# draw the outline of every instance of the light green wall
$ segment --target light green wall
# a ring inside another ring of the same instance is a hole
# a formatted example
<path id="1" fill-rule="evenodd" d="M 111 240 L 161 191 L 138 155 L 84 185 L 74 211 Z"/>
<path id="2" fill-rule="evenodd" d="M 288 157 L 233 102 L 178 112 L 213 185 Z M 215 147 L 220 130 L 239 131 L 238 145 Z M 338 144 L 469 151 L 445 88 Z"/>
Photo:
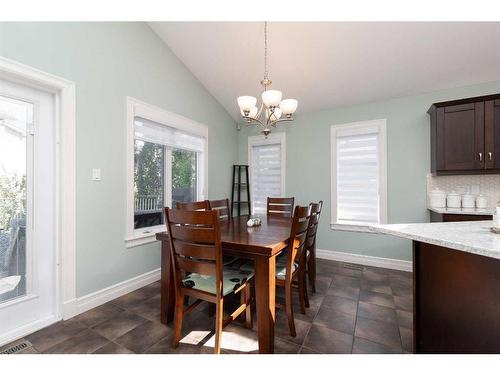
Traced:
<path id="1" fill-rule="evenodd" d="M 280 125 L 277 131 L 286 131 L 286 195 L 296 197 L 297 204 L 305 204 L 322 199 L 325 203 L 318 236 L 318 248 L 328 250 L 405 260 L 411 260 L 411 245 L 409 241 L 388 236 L 360 233 L 334 231 L 330 229 L 330 125 L 382 118 L 387 118 L 388 162 L 388 223 L 423 222 L 429 221 L 426 206 L 426 176 L 430 168 L 430 138 L 429 119 L 426 112 L 430 104 L 434 102 L 500 92 L 500 81 L 484 84 L 441 91 L 415 96 L 399 98 L 305 114 L 300 114 L 300 98 L 297 118 L 294 122 Z M 257 127 L 246 127 L 239 134 L 239 162 L 247 163 L 247 136 L 256 134 Z"/>
<path id="2" fill-rule="evenodd" d="M 209 179 L 208 192 L 210 198 L 229 196 L 231 166 L 236 159 L 245 164 L 247 157 L 247 136 L 255 133 L 256 128 L 248 128 L 236 133 L 233 120 L 163 43 L 156 36 L 145 23 L 0 23 L 0 55 L 74 81 L 77 89 L 77 296 L 82 296 L 159 267 L 159 245 L 155 244 L 128 249 L 124 247 L 125 227 L 125 96 L 130 96 L 209 125 Z M 300 113 L 293 123 L 279 126 L 287 131 L 287 194 L 295 196 L 299 204 L 323 198 L 325 205 L 318 240 L 318 248 L 405 260 L 410 259 L 410 242 L 385 236 L 333 231 L 329 228 L 330 216 L 330 125 L 387 117 L 388 147 L 388 211 L 390 223 L 427 221 L 425 189 L 425 176 L 429 169 L 429 123 L 426 111 L 432 102 L 464 97 L 500 92 L 500 82 L 484 84 L 305 114 Z M 101 167 L 103 180 L 98 183 L 90 181 L 91 167 Z"/>
<path id="3" fill-rule="evenodd" d="M 126 214 L 125 209 L 126 176 L 125 169 L 126 126 L 125 97 L 130 96 L 209 125 L 208 155 L 209 171 L 208 193 L 210 198 L 229 196 L 232 163 L 237 159 L 237 135 L 234 121 L 145 23 L 117 23 L 0 23 L 0 55 L 76 82 L 77 111 L 77 296 L 82 296 L 159 267 L 159 244 L 154 244 L 128 249 L 124 246 Z M 102 171 L 102 182 L 90 182 L 91 167 L 100 167 Z"/>

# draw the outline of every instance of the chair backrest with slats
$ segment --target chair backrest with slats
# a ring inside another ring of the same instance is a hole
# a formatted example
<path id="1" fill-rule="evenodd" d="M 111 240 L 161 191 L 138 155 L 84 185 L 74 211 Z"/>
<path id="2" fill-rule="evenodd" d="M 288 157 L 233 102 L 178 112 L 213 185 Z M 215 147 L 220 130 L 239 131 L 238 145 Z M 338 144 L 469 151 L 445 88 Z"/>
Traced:
<path id="1" fill-rule="evenodd" d="M 205 201 L 182 202 L 176 202 L 176 208 L 181 210 L 198 211 L 205 211 L 209 210 L 209 204 L 207 200 L 203 200 Z"/>
<path id="2" fill-rule="evenodd" d="M 306 242 L 305 246 L 306 250 L 311 250 L 315 246 L 316 242 L 316 236 L 319 223 L 320 216 L 323 203 L 323 201 L 319 201 L 318 203 L 309 203 L 310 211 L 310 218 L 309 225 Z"/>
<path id="3" fill-rule="evenodd" d="M 231 211 L 230 206 L 229 199 L 225 198 L 227 199 L 216 200 L 212 200 L 208 201 L 209 205 L 209 209 L 214 210 L 218 210 L 219 212 L 219 217 L 221 221 L 226 220 L 230 220 L 231 218 Z"/>
<path id="4" fill-rule="evenodd" d="M 293 214 L 294 202 L 294 197 L 288 198 L 277 198 L 267 197 L 267 215 L 271 217 L 287 217 L 291 218 Z"/>
<path id="5" fill-rule="evenodd" d="M 218 211 L 214 210 L 202 211 L 194 211 L 165 208 L 165 213 L 171 248 L 171 259 L 174 266 L 174 273 L 176 288 L 184 288 L 181 282 L 183 273 L 196 273 L 208 276 L 216 276 L 216 290 L 218 296 L 222 291 L 222 278 L 223 266 L 221 242 L 219 215 Z"/>
<path id="6" fill-rule="evenodd" d="M 308 206 L 296 206 L 294 213 L 290 235 L 289 244 L 286 251 L 288 252 L 286 276 L 286 280 L 292 277 L 293 263 L 299 261 L 304 253 L 308 227 L 309 227 L 310 209 Z"/>

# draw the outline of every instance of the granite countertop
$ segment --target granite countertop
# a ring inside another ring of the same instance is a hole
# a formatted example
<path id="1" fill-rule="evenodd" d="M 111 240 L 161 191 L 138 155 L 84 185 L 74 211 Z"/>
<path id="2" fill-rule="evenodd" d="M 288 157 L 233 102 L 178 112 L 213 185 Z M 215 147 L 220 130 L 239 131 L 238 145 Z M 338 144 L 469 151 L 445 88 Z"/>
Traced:
<path id="1" fill-rule="evenodd" d="M 493 215 L 495 209 L 493 208 L 477 209 L 479 208 L 451 208 L 447 207 L 441 208 L 432 207 L 428 207 L 428 210 L 441 214 L 451 214 L 474 215 Z"/>
<path id="2" fill-rule="evenodd" d="M 493 221 L 467 221 L 465 222 L 415 223 L 407 224 L 398 224 L 376 225 L 369 226 L 367 232 L 372 233 L 386 234 L 445 247 L 479 255 L 500 259 L 500 234 L 491 233 L 490 229 L 493 225 Z"/>

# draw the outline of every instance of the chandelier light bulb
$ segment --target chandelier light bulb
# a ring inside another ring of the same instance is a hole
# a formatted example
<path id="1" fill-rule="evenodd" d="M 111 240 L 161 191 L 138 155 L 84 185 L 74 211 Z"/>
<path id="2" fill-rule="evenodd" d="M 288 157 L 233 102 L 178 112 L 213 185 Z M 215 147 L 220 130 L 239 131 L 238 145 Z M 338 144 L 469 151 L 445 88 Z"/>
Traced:
<path id="1" fill-rule="evenodd" d="M 258 109 L 255 105 L 254 107 L 250 109 L 249 114 L 248 113 L 247 117 L 255 118 L 258 112 Z M 241 115 L 245 117 L 244 111 L 240 109 Z"/>
<path id="2" fill-rule="evenodd" d="M 282 111 L 283 115 L 289 115 L 293 114 L 296 110 L 298 105 L 298 101 L 294 99 L 286 99 L 281 101 L 279 106 Z"/>
<path id="3" fill-rule="evenodd" d="M 276 107 L 279 105 L 282 98 L 282 92 L 278 90 L 267 90 L 262 93 L 262 100 L 265 106 L 268 107 Z"/>
<path id="4" fill-rule="evenodd" d="M 249 96 L 239 96 L 237 100 L 239 106 L 241 111 L 243 112 L 250 111 L 256 106 L 257 100 L 255 97 Z"/>
<path id="5" fill-rule="evenodd" d="M 255 105 L 250 111 L 249 116 L 254 118 L 254 116 L 255 118 L 258 112 L 258 109 Z"/>
<path id="6" fill-rule="evenodd" d="M 268 109 L 266 110 L 267 118 L 271 117 L 270 118 L 270 120 L 273 121 L 279 120 L 282 114 L 282 110 L 278 107 L 276 107 L 273 113 L 270 112 L 272 111 Z"/>

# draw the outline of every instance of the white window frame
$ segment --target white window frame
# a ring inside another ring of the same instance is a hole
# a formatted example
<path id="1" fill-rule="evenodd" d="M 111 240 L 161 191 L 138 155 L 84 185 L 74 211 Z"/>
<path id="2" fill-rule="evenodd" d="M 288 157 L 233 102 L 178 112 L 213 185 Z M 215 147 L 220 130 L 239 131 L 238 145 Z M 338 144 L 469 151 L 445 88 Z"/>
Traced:
<path id="1" fill-rule="evenodd" d="M 249 167 L 250 189 L 251 202 L 254 202 L 252 185 L 253 177 L 253 165 L 252 167 L 253 154 L 252 150 L 253 146 L 268 145 L 280 143 L 281 157 L 280 156 L 281 161 L 281 197 L 286 197 L 286 133 L 282 132 L 278 132 L 276 133 L 272 133 L 266 137 L 262 136 L 264 135 L 250 136 L 248 138 L 248 161 Z M 252 215 L 254 211 L 254 206 L 252 203 Z"/>
<path id="2" fill-rule="evenodd" d="M 337 138 L 339 131 L 343 134 L 362 134 L 370 132 L 374 130 L 378 131 L 379 152 L 378 156 L 379 160 L 379 224 L 387 224 L 387 148 L 386 119 L 377 119 L 373 120 L 333 125 L 331 127 L 331 229 L 338 230 L 361 231 L 365 231 L 370 224 L 362 223 L 338 223 L 337 218 L 337 161 L 336 157 L 337 153 Z"/>
<path id="3" fill-rule="evenodd" d="M 208 150 L 208 127 L 205 125 L 176 114 L 138 100 L 131 97 L 126 97 L 127 117 L 127 148 L 126 163 L 127 177 L 126 185 L 127 189 L 126 200 L 126 212 L 127 216 L 126 221 L 126 236 L 125 240 L 127 248 L 153 242 L 156 240 L 155 234 L 166 230 L 165 224 L 152 227 L 144 228 L 134 229 L 134 143 L 135 139 L 134 128 L 134 121 L 135 117 L 139 117 L 204 138 L 204 147 L 201 157 L 197 158 L 197 169 L 199 178 L 197 178 L 197 191 L 198 199 L 202 200 L 206 199 L 207 192 Z M 164 198 L 165 202 L 169 202 L 171 197 L 171 181 L 170 176 L 171 172 L 167 166 L 164 174 L 165 188 L 164 186 L 165 193 Z M 165 154 L 165 159 L 172 153 L 167 147 Z"/>

